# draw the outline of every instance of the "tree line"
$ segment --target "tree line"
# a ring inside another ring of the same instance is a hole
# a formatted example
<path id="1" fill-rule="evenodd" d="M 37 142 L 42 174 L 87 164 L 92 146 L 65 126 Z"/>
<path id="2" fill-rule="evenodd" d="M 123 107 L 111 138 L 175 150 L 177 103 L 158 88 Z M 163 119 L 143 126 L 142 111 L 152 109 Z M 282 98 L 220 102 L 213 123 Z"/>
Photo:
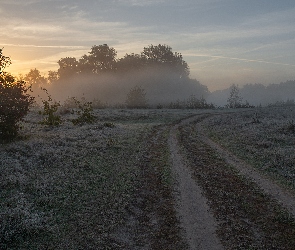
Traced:
<path id="1" fill-rule="evenodd" d="M 207 88 L 195 79 L 191 79 L 189 66 L 180 53 L 174 52 L 170 46 L 161 44 L 157 45 L 150 45 L 143 48 L 142 52 L 126 54 L 121 58 L 117 58 L 117 51 L 106 44 L 94 45 L 87 54 L 82 55 L 80 58 L 70 57 L 61 58 L 57 63 L 59 68 L 55 71 L 49 71 L 47 77 L 41 75 L 38 69 L 31 69 L 29 73 L 23 76 L 23 80 L 33 85 L 34 92 L 40 94 L 40 86 L 50 85 L 47 88 L 54 93 L 53 96 L 60 100 L 72 96 L 77 93 L 82 92 L 91 99 L 100 99 L 104 102 L 122 102 L 129 90 L 133 89 L 137 86 L 145 90 L 147 98 L 150 104 L 156 105 L 161 103 L 161 105 L 169 103 L 178 99 L 184 99 L 194 94 L 197 98 L 206 98 L 209 92 Z"/>
<path id="2" fill-rule="evenodd" d="M 152 45 L 145 47 L 140 54 L 133 53 L 127 54 L 122 58 L 117 58 L 117 52 L 114 48 L 110 47 L 106 44 L 101 45 L 94 45 L 88 54 L 82 55 L 80 59 L 73 57 L 68 57 L 62 58 L 57 62 L 59 67 L 57 71 L 49 71 L 47 78 L 41 75 L 40 71 L 37 69 L 31 69 L 29 73 L 24 76 L 24 80 L 25 80 L 33 84 L 53 83 L 60 79 L 62 80 L 71 78 L 77 75 L 101 75 L 105 73 L 118 73 L 123 74 L 150 68 L 159 68 L 163 70 L 169 70 L 178 76 L 178 78 L 188 79 L 190 72 L 188 64 L 183 59 L 182 55 L 177 52 L 173 52 L 171 47 L 167 45 L 162 45 L 160 44 L 156 46 Z"/>

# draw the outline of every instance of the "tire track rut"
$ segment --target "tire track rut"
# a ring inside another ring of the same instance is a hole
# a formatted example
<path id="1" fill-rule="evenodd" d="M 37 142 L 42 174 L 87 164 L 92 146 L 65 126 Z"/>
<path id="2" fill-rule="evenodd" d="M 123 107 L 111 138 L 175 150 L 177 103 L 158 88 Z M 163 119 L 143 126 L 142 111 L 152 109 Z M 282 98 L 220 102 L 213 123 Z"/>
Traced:
<path id="1" fill-rule="evenodd" d="M 233 154 L 209 138 L 204 132 L 200 124 L 196 124 L 196 128 L 199 134 L 201 140 L 219 153 L 227 163 L 235 168 L 243 175 L 249 178 L 253 181 L 269 195 L 281 203 L 285 207 L 286 207 L 291 214 L 295 217 L 295 195 L 283 188 L 279 185 L 265 176 L 261 174 L 251 166 L 243 161 Z"/>
<path id="2" fill-rule="evenodd" d="M 172 172 L 176 178 L 177 208 L 181 223 L 186 233 L 186 237 L 190 247 L 190 249 L 210 249 L 215 250 L 223 248 L 216 234 L 216 223 L 214 218 L 207 203 L 207 199 L 203 196 L 201 187 L 197 185 L 196 181 L 192 177 L 190 169 L 186 166 L 185 161 L 180 154 L 176 135 L 179 126 L 189 122 L 195 118 L 191 118 L 184 120 L 179 124 L 172 127 L 168 141 L 171 155 L 172 165 Z"/>

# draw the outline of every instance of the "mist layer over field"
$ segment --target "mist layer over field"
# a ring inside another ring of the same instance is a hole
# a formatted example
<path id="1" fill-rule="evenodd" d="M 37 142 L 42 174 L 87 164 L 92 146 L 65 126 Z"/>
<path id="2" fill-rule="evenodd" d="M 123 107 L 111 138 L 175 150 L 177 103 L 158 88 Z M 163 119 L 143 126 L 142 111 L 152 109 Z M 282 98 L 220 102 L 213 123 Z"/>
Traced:
<path id="1" fill-rule="evenodd" d="M 186 99 L 193 95 L 197 98 L 205 97 L 209 94 L 206 86 L 202 85 L 196 80 L 185 78 L 181 78 L 176 74 L 170 70 L 161 68 L 162 69 L 150 68 L 149 69 L 141 70 L 137 72 L 132 72 L 124 74 L 104 74 L 99 76 L 91 74 L 87 75 L 79 75 L 63 80 L 61 79 L 54 83 L 46 87 L 54 99 L 62 102 L 71 97 L 77 97 L 79 98 L 83 96 L 88 100 L 93 100 L 95 99 L 110 105 L 125 103 L 128 92 L 136 86 L 142 88 L 146 93 L 146 97 L 149 105 L 167 104 L 174 101 Z M 40 90 L 36 91 L 40 93 Z"/>

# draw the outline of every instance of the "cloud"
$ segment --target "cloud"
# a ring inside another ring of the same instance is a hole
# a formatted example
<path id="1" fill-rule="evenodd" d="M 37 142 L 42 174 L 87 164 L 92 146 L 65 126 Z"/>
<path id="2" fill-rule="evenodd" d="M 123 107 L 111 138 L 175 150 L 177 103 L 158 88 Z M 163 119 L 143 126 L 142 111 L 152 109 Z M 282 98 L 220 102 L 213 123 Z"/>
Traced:
<path id="1" fill-rule="evenodd" d="M 60 0 L 25 0 L 27 1 L 19 0 L 1 0 L 2 5 L 3 4 L 10 5 L 21 5 L 25 6 L 34 4 L 42 2 L 46 3 L 51 2 L 60 2 L 65 0 L 58 1 Z"/>
<path id="2" fill-rule="evenodd" d="M 235 57 L 219 56 L 212 55 L 200 54 L 189 54 L 189 56 L 198 57 L 206 57 L 214 59 L 227 59 L 239 61 L 248 62 L 252 62 L 261 63 L 277 65 L 288 66 L 295 67 L 295 64 L 281 63 L 277 62 L 265 61 L 266 60 L 253 59 L 239 58 Z M 211 61 L 213 60 L 208 60 Z"/>
<path id="3" fill-rule="evenodd" d="M 121 4 L 135 6 L 139 6 L 141 7 L 154 5 L 158 5 L 165 2 L 165 0 L 119 0 L 117 1 Z"/>
<path id="4" fill-rule="evenodd" d="M 80 46 L 64 45 L 41 45 L 25 44 L 1 44 L 2 46 L 15 47 L 33 48 L 48 48 L 65 49 L 71 49 L 69 50 L 78 49 L 88 49 L 88 47 L 84 46 Z"/>

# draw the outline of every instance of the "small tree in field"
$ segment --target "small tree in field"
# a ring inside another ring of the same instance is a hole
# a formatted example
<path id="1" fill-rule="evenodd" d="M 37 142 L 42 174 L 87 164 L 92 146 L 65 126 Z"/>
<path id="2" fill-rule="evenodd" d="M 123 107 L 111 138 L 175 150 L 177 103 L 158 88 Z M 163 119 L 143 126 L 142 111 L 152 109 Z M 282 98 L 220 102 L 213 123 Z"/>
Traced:
<path id="1" fill-rule="evenodd" d="M 81 124 L 80 125 L 87 123 L 89 124 L 94 123 L 94 122 L 96 118 L 93 112 L 92 102 L 87 102 L 84 97 L 83 97 L 81 101 L 77 100 L 74 96 L 72 99 L 74 100 L 75 104 L 78 108 L 80 110 L 76 110 L 76 112 L 78 115 L 78 117 L 77 118 L 72 120 L 72 123 L 75 125 Z"/>
<path id="2" fill-rule="evenodd" d="M 39 114 L 44 116 L 44 119 L 39 123 L 43 125 L 56 126 L 60 125 L 62 122 L 60 115 L 57 115 L 56 113 L 60 104 L 59 102 L 53 101 L 52 97 L 50 96 L 46 88 L 42 88 L 42 89 L 47 95 L 48 99 L 46 100 L 42 100 L 43 106 L 43 111 L 39 111 Z"/>
<path id="3" fill-rule="evenodd" d="M 136 86 L 135 87 L 131 89 L 127 95 L 126 104 L 128 108 L 147 108 L 148 105 L 147 102 L 145 90 L 143 88 Z"/>
<path id="4" fill-rule="evenodd" d="M 8 73 L 4 71 L 5 67 L 10 64 L 10 58 L 2 55 L 2 49 L 0 49 L 0 139 L 7 141 L 12 139 L 16 137 L 20 128 L 19 122 L 23 119 L 26 114 L 28 113 L 30 105 L 34 102 L 34 98 L 27 93 L 31 89 L 26 85 L 24 81 L 15 81 L 14 77 Z"/>
<path id="5" fill-rule="evenodd" d="M 230 95 L 227 101 L 228 104 L 227 105 L 228 108 L 239 108 L 243 106 L 242 101 L 242 97 L 240 96 L 240 92 L 238 86 L 237 87 L 234 83 L 231 87 Z"/>

